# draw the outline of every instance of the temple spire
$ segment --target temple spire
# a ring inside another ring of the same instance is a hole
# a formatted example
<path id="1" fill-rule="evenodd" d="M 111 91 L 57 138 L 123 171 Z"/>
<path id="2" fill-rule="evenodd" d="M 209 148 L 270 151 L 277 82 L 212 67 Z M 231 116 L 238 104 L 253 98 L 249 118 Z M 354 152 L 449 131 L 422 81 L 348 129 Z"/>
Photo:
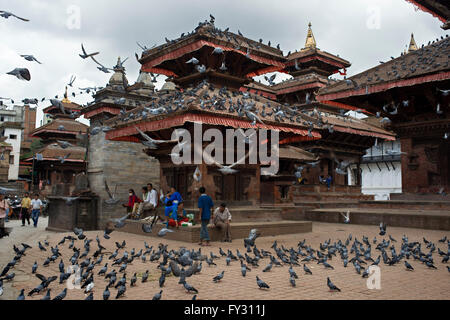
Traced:
<path id="1" fill-rule="evenodd" d="M 311 27 L 312 26 L 311 21 L 308 25 L 308 31 L 304 49 L 308 49 L 311 48 L 315 49 L 316 47 L 316 43 Z"/>
<path id="2" fill-rule="evenodd" d="M 62 102 L 67 103 L 71 103 L 71 102 L 68 98 L 68 89 L 66 85 L 65 89 L 64 98 L 63 97 Z"/>
<path id="3" fill-rule="evenodd" d="M 408 50 L 408 53 L 412 51 L 414 51 L 418 50 L 418 48 L 415 41 L 413 33 L 411 33 L 411 38 Z"/>

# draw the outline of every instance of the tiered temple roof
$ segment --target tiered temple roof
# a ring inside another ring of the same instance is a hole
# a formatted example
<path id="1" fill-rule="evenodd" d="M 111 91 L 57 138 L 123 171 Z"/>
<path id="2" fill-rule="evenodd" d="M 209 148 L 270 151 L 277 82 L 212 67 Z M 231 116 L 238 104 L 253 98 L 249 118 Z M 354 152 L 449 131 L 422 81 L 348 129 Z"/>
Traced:
<path id="1" fill-rule="evenodd" d="M 336 130 L 344 132 L 393 139 L 392 133 L 357 120 L 348 120 L 337 114 L 322 113 L 319 120 L 317 112 L 308 113 L 321 104 L 309 104 L 292 106 L 273 101 L 274 93 L 279 94 L 280 88 L 294 86 L 293 92 L 303 91 L 297 86 L 310 84 L 316 89 L 329 83 L 325 75 L 350 66 L 347 61 L 331 54 L 320 51 L 317 47 L 310 27 L 306 43 L 306 48 L 300 53 L 291 54 L 286 61 L 294 61 L 297 57 L 305 57 L 300 63 L 307 71 L 319 70 L 320 74 L 300 74 L 285 65 L 286 60 L 280 50 L 226 31 L 219 30 L 210 22 L 204 22 L 195 31 L 178 39 L 144 52 L 141 59 L 142 71 L 164 73 L 182 89 L 169 92 L 163 90 L 153 97 L 149 104 L 124 113 L 109 122 L 114 124 L 114 129 L 105 134 L 107 139 L 127 139 L 136 140 L 140 137 L 134 125 L 145 131 L 156 131 L 182 125 L 187 122 L 200 121 L 207 124 L 228 126 L 238 128 L 258 128 L 277 129 L 298 135 L 296 141 L 316 140 L 322 136 L 317 131 L 328 128 L 328 125 L 335 125 Z M 297 76 L 293 79 L 271 87 L 249 80 L 254 75 L 281 70 L 290 70 Z M 259 117 L 262 123 L 257 121 L 254 125 L 245 112 L 245 108 L 250 110 Z M 343 107 L 330 103 L 328 107 L 338 110 Z M 197 64 L 187 63 L 193 58 L 198 59 Z M 220 68 L 225 61 L 226 70 Z M 154 109 L 160 109 L 156 114 L 152 114 Z M 204 70 L 198 70 L 198 66 L 202 66 Z"/>
<path id="2" fill-rule="evenodd" d="M 65 162 L 84 162 L 86 147 L 76 146 L 79 136 L 87 133 L 89 126 L 75 120 L 73 115 L 67 114 L 77 112 L 81 111 L 81 106 L 70 101 L 67 96 L 67 87 L 64 99 L 61 102 L 64 108 L 64 114 L 58 106 L 52 105 L 44 109 L 44 113 L 50 113 L 54 116 L 52 121 L 42 126 L 31 131 L 30 136 L 43 139 L 42 140 L 44 147 L 36 152 L 43 156 L 43 161 L 62 161 L 58 157 L 66 157 Z M 66 141 L 74 145 L 63 150 L 56 142 L 57 140 Z M 34 158 L 30 158 L 25 161 L 29 161 Z"/>
<path id="3" fill-rule="evenodd" d="M 144 101 L 150 101 L 150 96 L 154 91 L 154 84 L 152 83 L 152 79 L 149 73 L 141 72 L 135 84 L 129 85 L 125 74 L 125 70 L 119 56 L 116 66 L 114 68 L 114 73 L 111 77 L 106 87 L 96 92 L 94 96 L 95 100 L 82 109 L 81 112 L 86 119 L 101 119 L 103 120 L 119 114 L 122 109 L 129 110 L 141 105 Z"/>
<path id="4" fill-rule="evenodd" d="M 447 0 L 406 0 L 411 3 L 412 3 L 422 10 L 431 14 L 435 17 L 439 19 L 443 24 L 442 29 L 446 30 L 450 28 L 450 2 Z"/>
<path id="5" fill-rule="evenodd" d="M 347 79 L 336 83 L 321 89 L 317 98 L 319 101 L 328 100 L 339 100 L 353 96 L 364 96 L 368 94 L 385 91 L 397 87 L 405 87 L 417 84 L 450 79 L 450 67 L 449 63 L 450 43 L 450 38 L 446 37 L 438 41 L 434 41 L 428 45 L 381 64 Z"/>

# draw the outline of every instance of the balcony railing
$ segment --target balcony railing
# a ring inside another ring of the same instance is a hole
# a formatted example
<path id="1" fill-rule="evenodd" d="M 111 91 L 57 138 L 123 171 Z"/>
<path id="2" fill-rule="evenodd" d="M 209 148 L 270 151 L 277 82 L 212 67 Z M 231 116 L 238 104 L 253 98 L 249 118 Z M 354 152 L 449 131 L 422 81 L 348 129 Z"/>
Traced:
<path id="1" fill-rule="evenodd" d="M 396 154 L 394 155 L 382 155 L 374 156 L 366 155 L 362 157 L 362 159 L 361 163 L 371 163 L 387 161 L 401 161 L 401 154 Z"/>

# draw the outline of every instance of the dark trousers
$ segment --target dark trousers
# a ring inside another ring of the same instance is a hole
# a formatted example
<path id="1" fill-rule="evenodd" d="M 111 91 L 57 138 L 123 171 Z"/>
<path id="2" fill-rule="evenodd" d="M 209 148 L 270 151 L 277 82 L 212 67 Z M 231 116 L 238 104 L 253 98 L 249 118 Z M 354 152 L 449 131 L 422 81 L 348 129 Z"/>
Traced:
<path id="1" fill-rule="evenodd" d="M 21 208 L 22 224 L 23 225 L 25 225 L 25 220 L 27 220 L 29 226 L 30 224 L 30 212 L 28 208 Z"/>

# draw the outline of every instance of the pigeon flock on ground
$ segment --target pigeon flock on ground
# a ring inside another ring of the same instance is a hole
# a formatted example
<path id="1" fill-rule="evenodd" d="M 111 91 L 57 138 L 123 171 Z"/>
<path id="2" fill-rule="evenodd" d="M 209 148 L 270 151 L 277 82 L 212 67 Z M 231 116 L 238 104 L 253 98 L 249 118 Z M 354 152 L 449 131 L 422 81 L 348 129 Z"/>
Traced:
<path id="1" fill-rule="evenodd" d="M 15 256 L 2 270 L 0 276 L 0 295 L 3 294 L 3 283 L 14 281 L 15 276 L 14 269 L 20 267 L 21 259 L 31 250 L 39 250 L 43 259 L 34 262 L 30 271 L 41 283 L 28 292 L 22 289 L 17 299 L 22 300 L 37 296 L 44 300 L 61 300 L 67 297 L 67 287 L 59 292 L 52 292 L 52 282 L 65 283 L 74 276 L 75 270 L 80 270 L 79 277 L 75 282 L 85 294 L 85 300 L 94 300 L 93 291 L 102 291 L 104 300 L 121 298 L 125 296 L 132 297 L 134 287 L 146 286 L 147 281 L 157 281 L 149 278 L 152 269 L 160 273 L 158 281 L 160 290 L 148 294 L 155 300 L 172 298 L 164 295 L 164 285 L 167 277 L 173 276 L 179 278 L 178 285 L 187 294 L 196 294 L 191 298 L 196 299 L 201 293 L 196 287 L 196 280 L 203 268 L 219 268 L 218 273 L 210 280 L 219 286 L 226 281 L 227 270 L 240 268 L 242 277 L 252 276 L 255 280 L 255 289 L 270 290 L 270 283 L 264 282 L 264 275 L 269 272 L 286 272 L 286 286 L 296 286 L 301 276 L 305 277 L 312 275 L 311 266 L 316 265 L 323 266 L 323 270 L 317 270 L 313 272 L 327 272 L 327 282 L 322 285 L 331 292 L 341 292 L 339 277 L 334 278 L 328 270 L 334 270 L 333 265 L 341 264 L 345 267 L 354 268 L 356 277 L 366 278 L 370 275 L 369 267 L 376 265 L 396 266 L 404 268 L 407 273 L 419 268 L 435 269 L 445 267 L 449 270 L 450 240 L 445 237 L 434 243 L 424 238 L 420 241 L 412 241 L 405 235 L 398 241 L 391 236 L 385 237 L 387 228 L 386 224 L 380 223 L 380 238 L 369 239 L 364 236 L 360 240 L 350 234 L 345 240 L 340 239 L 332 243 L 330 239 L 320 244 L 318 248 L 314 248 L 304 240 L 298 242 L 297 247 L 286 248 L 275 240 L 269 249 L 257 248 L 256 241 L 261 234 L 255 229 L 251 230 L 248 237 L 243 240 L 242 252 L 238 249 L 234 252 L 220 248 L 218 252 L 202 253 L 202 248 L 189 250 L 183 247 L 176 249 L 169 249 L 167 244 L 149 245 L 145 240 L 142 248 L 128 248 L 125 240 L 106 245 L 110 251 L 102 244 L 98 235 L 93 239 L 88 239 L 81 229 L 75 228 L 74 235 L 65 235 L 58 243 L 52 244 L 45 241 L 33 247 L 25 243 L 13 246 Z M 49 274 L 45 269 L 51 264 L 58 264 L 59 274 Z M 127 273 L 128 265 L 139 265 L 141 272 Z M 62 255 L 60 249 L 65 246 L 73 252 L 72 256 Z M 227 263 L 221 271 L 216 263 L 223 259 Z M 105 229 L 104 241 L 110 239 Z M 121 218 L 116 221 L 121 227 Z"/>

